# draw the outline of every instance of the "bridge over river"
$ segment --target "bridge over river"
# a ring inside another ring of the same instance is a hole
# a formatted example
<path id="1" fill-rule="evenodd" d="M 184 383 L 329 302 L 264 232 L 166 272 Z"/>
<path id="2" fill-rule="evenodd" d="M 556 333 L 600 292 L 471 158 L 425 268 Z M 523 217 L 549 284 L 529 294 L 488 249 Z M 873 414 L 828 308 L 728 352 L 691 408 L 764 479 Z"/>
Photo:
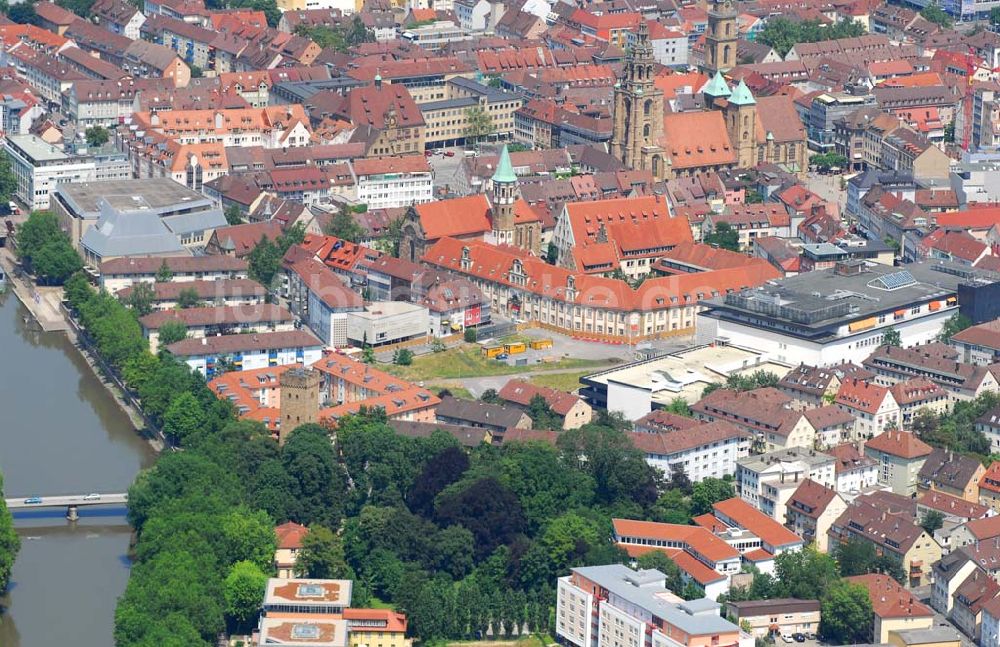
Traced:
<path id="1" fill-rule="evenodd" d="M 18 497 L 5 499 L 6 506 L 11 511 L 54 508 L 67 508 L 66 518 L 75 522 L 79 517 L 78 512 L 80 507 L 99 506 L 118 506 L 126 504 L 128 498 L 127 493 L 92 493 L 90 494 L 62 495 L 46 496 L 42 497 L 38 496 L 23 498 Z"/>

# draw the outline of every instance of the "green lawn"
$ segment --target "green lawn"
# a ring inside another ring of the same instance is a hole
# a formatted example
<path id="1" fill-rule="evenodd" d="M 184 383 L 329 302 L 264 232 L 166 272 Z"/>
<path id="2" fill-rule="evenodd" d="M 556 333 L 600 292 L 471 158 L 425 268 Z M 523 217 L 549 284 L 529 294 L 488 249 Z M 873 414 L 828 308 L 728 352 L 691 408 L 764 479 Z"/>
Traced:
<path id="1" fill-rule="evenodd" d="M 461 386 L 438 383 L 426 383 L 425 387 L 431 391 L 436 393 L 443 389 L 447 389 L 456 398 L 473 400 L 477 399 L 469 390 Z"/>
<path id="2" fill-rule="evenodd" d="M 382 600 L 375 596 L 371 596 L 368 606 L 371 608 L 384 609 L 394 609 L 393 605 L 389 603 Z"/>
<path id="3" fill-rule="evenodd" d="M 580 378 L 586 375 L 593 373 L 593 368 L 585 371 L 579 371 L 556 374 L 547 374 L 531 376 L 528 380 L 531 383 L 540 386 L 571 392 L 581 387 Z"/>
<path id="4" fill-rule="evenodd" d="M 570 358 L 564 358 L 554 362 L 538 363 L 526 366 L 510 366 L 505 363 L 484 357 L 480 347 L 470 345 L 451 349 L 441 352 L 414 357 L 412 364 L 408 366 L 382 365 L 383 370 L 411 381 L 459 378 L 483 376 L 519 374 L 540 370 L 605 367 L 610 363 L 604 360 L 589 360 Z"/>

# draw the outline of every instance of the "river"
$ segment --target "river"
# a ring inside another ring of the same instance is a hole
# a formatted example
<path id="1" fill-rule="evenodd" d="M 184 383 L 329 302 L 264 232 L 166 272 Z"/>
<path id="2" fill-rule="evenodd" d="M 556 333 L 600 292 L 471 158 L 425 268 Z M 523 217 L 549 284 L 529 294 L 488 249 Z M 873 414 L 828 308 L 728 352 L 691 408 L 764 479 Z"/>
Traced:
<path id="1" fill-rule="evenodd" d="M 154 454 L 63 333 L 41 333 L 33 321 L 24 322 L 27 312 L 10 290 L 0 296 L 0 463 L 7 497 L 125 491 L 140 469 L 152 463 Z M 66 521 L 61 510 L 16 517 L 15 524 L 23 543 L 14 567 L 11 590 L 0 602 L 7 608 L 0 618 L 0 644 L 4 647 L 34 647 L 71 644 L 75 647 L 111 647 L 115 600 L 123 592 L 130 572 L 127 555 L 130 533 L 122 510 L 81 509 L 81 520 L 74 525 Z"/>

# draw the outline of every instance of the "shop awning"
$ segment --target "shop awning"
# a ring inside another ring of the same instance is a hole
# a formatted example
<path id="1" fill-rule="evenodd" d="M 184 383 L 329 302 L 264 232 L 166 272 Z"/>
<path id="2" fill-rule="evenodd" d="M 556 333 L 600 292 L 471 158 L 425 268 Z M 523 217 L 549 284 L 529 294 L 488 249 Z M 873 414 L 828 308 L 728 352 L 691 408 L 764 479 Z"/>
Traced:
<path id="1" fill-rule="evenodd" d="M 854 322 L 849 324 L 849 332 L 855 332 L 868 329 L 874 327 L 878 321 L 875 317 L 871 317 L 866 319 Z"/>
<path id="2" fill-rule="evenodd" d="M 904 317 L 906 313 L 906 309 L 899 309 L 901 310 L 897 310 L 894 312 L 894 316 L 898 318 L 900 317 Z"/>
<path id="3" fill-rule="evenodd" d="M 934 301 L 929 304 L 929 310 L 932 311 L 936 311 L 940 309 L 941 307 L 941 302 L 939 301 Z"/>

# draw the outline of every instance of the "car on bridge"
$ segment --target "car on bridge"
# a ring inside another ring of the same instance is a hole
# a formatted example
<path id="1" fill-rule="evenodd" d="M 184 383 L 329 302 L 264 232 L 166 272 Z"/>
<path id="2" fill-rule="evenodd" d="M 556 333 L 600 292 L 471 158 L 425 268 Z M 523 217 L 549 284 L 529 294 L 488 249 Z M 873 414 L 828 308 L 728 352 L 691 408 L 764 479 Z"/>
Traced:
<path id="1" fill-rule="evenodd" d="M 23 503 L 29 505 L 34 504 L 40 504 L 42 503 L 42 499 L 43 498 L 35 496 L 37 497 L 32 497 L 26 498 Z"/>
<path id="2" fill-rule="evenodd" d="M 83 497 L 84 502 L 85 501 L 96 501 L 101 499 L 101 495 L 96 493 L 92 493 Z"/>

